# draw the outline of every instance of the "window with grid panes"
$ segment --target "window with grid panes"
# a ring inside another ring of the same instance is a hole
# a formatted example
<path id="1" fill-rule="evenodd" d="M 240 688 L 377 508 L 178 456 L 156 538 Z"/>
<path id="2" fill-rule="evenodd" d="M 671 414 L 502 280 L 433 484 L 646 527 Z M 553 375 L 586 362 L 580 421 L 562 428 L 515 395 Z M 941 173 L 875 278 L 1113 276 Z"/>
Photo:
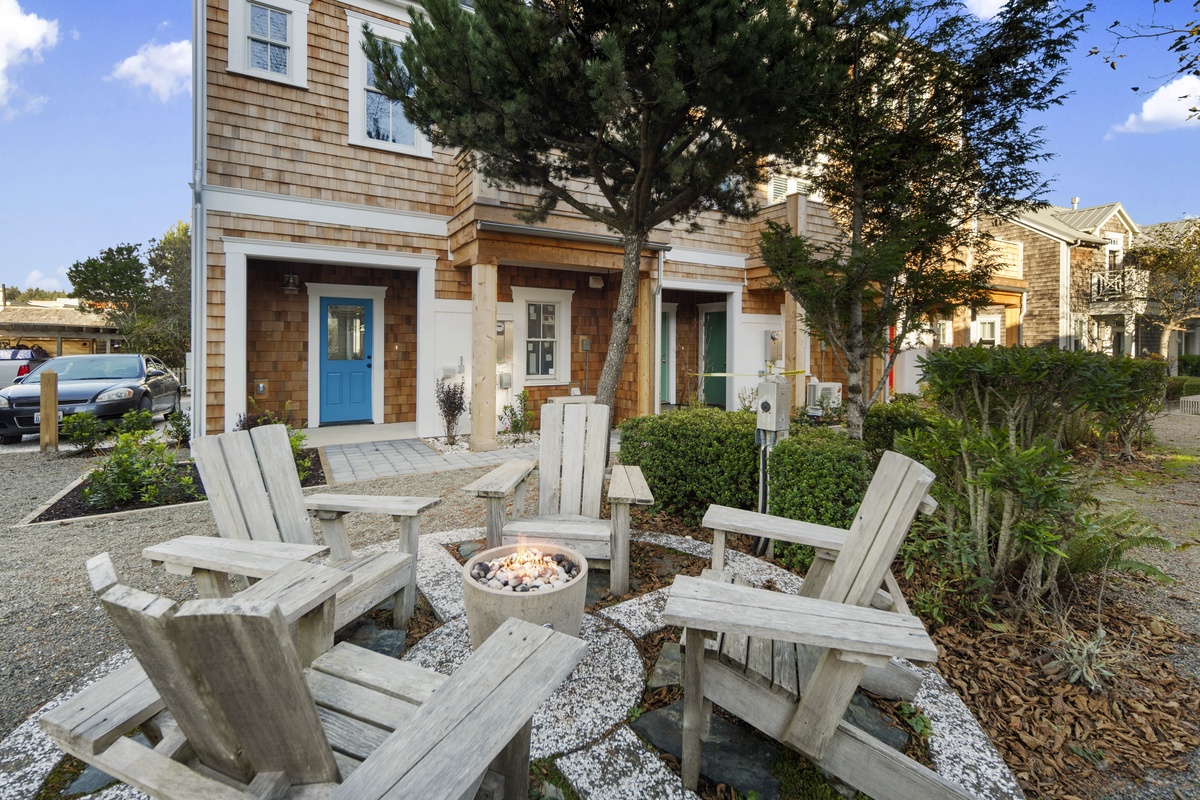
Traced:
<path id="1" fill-rule="evenodd" d="M 251 68 L 270 72 L 280 75 L 288 75 L 289 48 L 289 13 L 277 9 L 255 3 L 249 3 L 250 19 L 249 40 Z"/>
<path id="2" fill-rule="evenodd" d="M 365 116 L 366 136 L 374 140 L 413 147 L 416 143 L 416 130 L 404 114 L 402 104 L 386 97 L 376 88 L 375 71 L 368 61 L 366 67 L 367 74 L 365 92 Z M 399 61 L 399 45 L 393 42 L 389 42 Z"/>
<path id="3" fill-rule="evenodd" d="M 531 302 L 527 304 L 526 371 L 527 376 L 554 376 L 556 372 L 556 304 Z"/>

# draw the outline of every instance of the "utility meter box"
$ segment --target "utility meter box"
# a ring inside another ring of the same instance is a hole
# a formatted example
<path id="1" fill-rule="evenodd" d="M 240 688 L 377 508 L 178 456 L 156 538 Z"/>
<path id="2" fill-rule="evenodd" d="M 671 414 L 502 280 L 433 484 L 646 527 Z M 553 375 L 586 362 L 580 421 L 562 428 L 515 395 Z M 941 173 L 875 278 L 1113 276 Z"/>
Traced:
<path id="1" fill-rule="evenodd" d="M 768 376 L 757 385 L 757 396 L 755 405 L 758 429 L 777 432 L 788 432 L 790 425 L 790 382 L 782 376 Z"/>
<path id="2" fill-rule="evenodd" d="M 769 330 L 764 332 L 765 336 L 765 361 L 772 363 L 782 361 L 784 356 L 783 349 L 783 330 Z"/>

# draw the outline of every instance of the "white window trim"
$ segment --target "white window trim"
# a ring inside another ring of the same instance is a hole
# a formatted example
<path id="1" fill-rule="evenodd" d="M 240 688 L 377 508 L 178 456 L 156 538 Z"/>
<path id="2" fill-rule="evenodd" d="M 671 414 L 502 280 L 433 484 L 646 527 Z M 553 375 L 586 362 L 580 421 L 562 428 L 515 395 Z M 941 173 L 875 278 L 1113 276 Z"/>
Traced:
<path id="1" fill-rule="evenodd" d="M 1118 268 L 1121 268 L 1124 255 L 1124 235 L 1119 233 L 1106 233 L 1105 238 L 1109 241 L 1106 247 L 1105 260 L 1105 269 L 1107 270 L 1114 259 L 1117 263 Z M 1115 252 L 1115 259 L 1112 257 Z"/>
<path id="2" fill-rule="evenodd" d="M 266 6 L 287 13 L 289 22 L 289 46 L 288 75 L 283 75 L 251 67 L 249 57 L 249 12 L 250 0 L 230 0 L 228 23 L 228 71 L 301 88 L 307 88 L 307 28 L 310 0 L 253 0 L 256 4 Z"/>
<path id="3" fill-rule="evenodd" d="M 984 338 L 980 332 L 984 323 L 995 323 L 995 336 L 993 340 L 997 347 L 1001 346 L 1003 338 L 1003 321 L 1001 315 L 989 314 L 987 315 L 980 315 L 972 323 L 971 340 L 973 344 L 980 342 Z"/>
<path id="4" fill-rule="evenodd" d="M 347 9 L 346 14 L 350 41 L 348 86 L 349 96 L 349 118 L 348 141 L 353 145 L 427 158 L 433 157 L 430 143 L 419 130 L 415 130 L 414 145 L 410 146 L 372 139 L 366 135 L 366 101 L 367 59 L 362 50 L 362 26 L 364 22 L 370 25 L 373 33 L 382 38 L 398 43 L 408 38 L 410 30 L 405 26 L 391 23 Z"/>
<path id="5" fill-rule="evenodd" d="M 571 354 L 571 304 L 574 290 L 539 289 L 530 287 L 512 287 L 514 318 L 514 393 L 518 394 L 525 386 L 542 386 L 565 385 L 571 382 L 570 368 Z M 556 368 L 554 376 L 530 376 L 526 374 L 526 345 L 528 337 L 528 303 L 556 303 Z"/>

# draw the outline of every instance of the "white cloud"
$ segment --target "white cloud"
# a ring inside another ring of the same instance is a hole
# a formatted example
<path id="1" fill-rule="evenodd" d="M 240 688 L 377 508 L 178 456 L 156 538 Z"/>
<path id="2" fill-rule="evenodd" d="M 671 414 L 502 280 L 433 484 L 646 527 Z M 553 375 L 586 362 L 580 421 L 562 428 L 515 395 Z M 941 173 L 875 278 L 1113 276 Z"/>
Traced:
<path id="1" fill-rule="evenodd" d="M 40 288 L 50 291 L 58 291 L 63 290 L 64 283 L 56 277 L 47 277 L 39 270 L 35 269 L 28 274 L 22 287 L 25 291 L 31 288 Z"/>
<path id="2" fill-rule="evenodd" d="M 53 47 L 58 41 L 58 20 L 45 20 L 32 13 L 23 13 L 17 0 L 0 0 L 0 109 L 4 109 L 10 114 L 15 113 L 6 107 L 16 91 L 16 87 L 11 78 L 12 70 L 23 63 L 40 61 L 43 50 Z M 32 102 L 36 107 L 38 98 L 34 98 Z"/>
<path id="3" fill-rule="evenodd" d="M 965 5 L 969 11 L 982 19 L 986 20 L 995 17 L 1008 1 L 1006 0 L 965 0 Z"/>
<path id="4" fill-rule="evenodd" d="M 191 43 L 185 40 L 162 45 L 150 43 L 141 46 L 136 54 L 125 59 L 116 66 L 109 78 L 126 81 L 135 86 L 146 86 L 160 101 L 165 102 L 178 93 L 191 92 Z"/>
<path id="5" fill-rule="evenodd" d="M 1200 104 L 1200 77 L 1188 75 L 1177 79 L 1160 88 L 1144 102 L 1140 113 L 1131 114 L 1123 124 L 1112 126 L 1106 138 L 1111 138 L 1116 133 L 1152 133 L 1190 126 L 1200 127 L 1200 120 L 1188 119 L 1191 114 L 1190 109 Z"/>

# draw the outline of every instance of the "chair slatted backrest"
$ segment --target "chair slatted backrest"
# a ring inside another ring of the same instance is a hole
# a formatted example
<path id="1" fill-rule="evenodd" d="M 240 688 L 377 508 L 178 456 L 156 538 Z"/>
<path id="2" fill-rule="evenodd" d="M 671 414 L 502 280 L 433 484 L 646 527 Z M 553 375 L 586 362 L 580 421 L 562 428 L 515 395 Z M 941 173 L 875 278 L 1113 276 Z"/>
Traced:
<path id="1" fill-rule="evenodd" d="M 338 771 L 283 615 L 275 604 L 247 603 L 233 599 L 189 601 L 183 604 L 120 584 L 106 553 L 87 562 L 94 590 L 203 765 L 244 784 L 260 773 L 283 773 L 291 785 L 337 781 Z"/>
<path id="2" fill-rule="evenodd" d="M 820 599 L 866 607 L 879 588 L 935 477 L 923 464 L 888 450 L 882 457 L 846 539 L 846 544 L 837 557 L 828 579 L 820 591 Z"/>
<path id="3" fill-rule="evenodd" d="M 192 442 L 192 452 L 221 536 L 231 538 L 311 544 L 316 542 L 307 515 L 285 425 L 270 425 L 242 431 L 202 437 Z"/>
<path id="4" fill-rule="evenodd" d="M 572 514 L 599 519 L 610 432 L 611 411 L 609 406 L 591 403 L 548 403 L 541 407 L 541 438 L 539 468 L 539 515 Z"/>

